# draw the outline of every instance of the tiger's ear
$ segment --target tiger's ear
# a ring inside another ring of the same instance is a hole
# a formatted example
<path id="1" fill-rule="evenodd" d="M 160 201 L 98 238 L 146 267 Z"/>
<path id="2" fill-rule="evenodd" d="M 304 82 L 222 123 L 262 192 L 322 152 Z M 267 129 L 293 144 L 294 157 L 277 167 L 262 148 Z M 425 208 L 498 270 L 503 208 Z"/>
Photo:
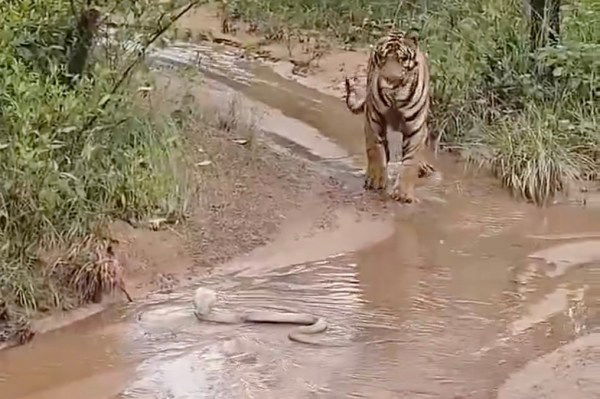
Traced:
<path id="1" fill-rule="evenodd" d="M 411 30 L 413 31 L 408 32 L 405 37 L 406 40 L 414 44 L 415 47 L 418 47 L 419 43 L 419 35 L 417 31 Z"/>

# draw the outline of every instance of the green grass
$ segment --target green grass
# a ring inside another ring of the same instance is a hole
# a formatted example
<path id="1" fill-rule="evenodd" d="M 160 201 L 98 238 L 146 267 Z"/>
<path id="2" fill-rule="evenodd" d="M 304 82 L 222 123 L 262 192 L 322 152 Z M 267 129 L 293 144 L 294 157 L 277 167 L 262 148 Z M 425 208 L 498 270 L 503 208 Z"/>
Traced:
<path id="1" fill-rule="evenodd" d="M 479 164 L 487 164 L 504 185 L 517 195 L 539 204 L 546 204 L 559 191 L 567 187 L 570 182 L 590 177 L 599 170 L 592 155 L 583 151 L 582 144 L 587 148 L 600 148 L 600 138 L 591 134 L 586 138 L 573 136 L 574 127 L 566 121 L 546 116 L 552 114 L 552 109 L 533 108 L 517 116 L 496 122 L 486 135 L 478 135 L 469 146 L 473 151 L 469 153 L 470 160 Z"/>
<path id="2" fill-rule="evenodd" d="M 168 121 L 154 120 L 149 111 L 124 99 L 117 107 L 109 107 L 94 129 L 80 132 L 77 118 L 88 113 L 87 102 L 79 92 L 65 93 L 53 83 L 36 76 L 27 81 L 27 73 L 17 66 L 15 75 L 5 81 L 6 90 L 0 104 L 3 120 L 0 132 L 3 148 L 0 152 L 0 261 L 2 294 L 18 306 L 29 310 L 46 309 L 61 306 L 62 287 L 55 287 L 58 291 L 49 293 L 53 288 L 45 283 L 45 271 L 38 267 L 40 250 L 66 247 L 92 233 L 95 228 L 116 217 L 128 220 L 180 212 L 185 187 L 179 178 L 175 162 L 180 150 L 178 129 Z M 62 109 L 64 113 L 52 112 Z"/>
<path id="3" fill-rule="evenodd" d="M 8 2 L 0 17 L 0 80 L 3 86 L 0 95 L 0 338 L 3 329 L 18 335 L 26 327 L 12 328 L 36 313 L 56 309 L 67 309 L 91 300 L 97 287 L 110 282 L 112 272 L 101 259 L 108 255 L 104 246 L 107 223 L 115 219 L 140 219 L 156 216 L 180 217 L 183 211 L 187 189 L 178 160 L 182 158 L 180 127 L 147 107 L 136 93 L 138 86 L 151 84 L 143 70 L 133 69 L 137 72 L 121 85 L 116 84 L 137 55 L 125 53 L 119 46 L 100 45 L 90 62 L 89 75 L 71 88 L 64 84 L 64 67 L 66 63 L 65 36 L 74 23 L 71 2 L 60 0 L 23 2 Z M 137 22 L 158 18 L 166 6 L 148 2 L 144 9 L 136 11 Z M 117 33 L 118 37 L 144 40 L 146 36 L 124 26 Z M 128 2 L 119 2 L 105 6 L 129 7 Z M 86 2 L 74 1 L 75 8 L 80 10 Z"/>
<path id="4" fill-rule="evenodd" d="M 471 154 L 487 154 L 483 159 L 470 158 L 477 164 L 488 163 L 506 186 L 514 192 L 540 204 L 544 204 L 571 179 L 597 176 L 600 166 L 598 116 L 597 100 L 600 94 L 600 3 L 594 0 L 578 0 L 562 9 L 561 44 L 555 48 L 542 48 L 532 53 L 529 46 L 527 20 L 523 17 L 522 0 L 497 1 L 491 0 L 390 1 L 342 0 L 239 0 L 231 5 L 241 18 L 257 22 L 267 33 L 289 28 L 316 29 L 337 40 L 340 45 L 362 46 L 370 43 L 383 32 L 393 26 L 406 30 L 416 29 L 430 58 L 433 86 L 432 129 L 442 131 L 446 145 L 463 149 Z"/>

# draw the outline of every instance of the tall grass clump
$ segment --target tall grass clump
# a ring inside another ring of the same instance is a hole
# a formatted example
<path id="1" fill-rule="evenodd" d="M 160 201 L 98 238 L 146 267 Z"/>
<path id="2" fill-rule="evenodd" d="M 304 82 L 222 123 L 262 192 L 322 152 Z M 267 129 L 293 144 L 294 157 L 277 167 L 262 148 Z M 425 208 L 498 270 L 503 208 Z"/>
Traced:
<path id="1" fill-rule="evenodd" d="M 484 150 L 479 156 L 472 157 L 472 161 L 487 163 L 503 185 L 511 189 L 513 193 L 539 204 L 544 204 L 559 191 L 565 189 L 569 182 L 589 178 L 597 167 L 592 158 L 581 149 L 582 140 L 573 138 L 572 131 L 566 123 L 550 116 L 546 118 L 545 113 L 550 113 L 554 110 L 535 107 L 515 117 L 507 117 L 497 122 L 488 134 L 479 136 L 478 140 L 471 143 L 472 148 L 480 145 Z"/>
<path id="2" fill-rule="evenodd" d="M 544 203 L 570 179 L 597 177 L 600 169 L 600 130 L 598 126 L 598 99 L 600 92 L 600 2 L 593 0 L 573 0 L 561 7 L 560 41 L 534 47 L 530 41 L 530 19 L 524 6 L 528 0 L 421 0 L 417 1 L 319 0 L 239 0 L 231 5 L 242 18 L 259 22 L 267 32 L 289 25 L 295 28 L 317 29 L 345 44 L 360 45 L 369 44 L 392 26 L 405 30 L 417 30 L 430 59 L 433 83 L 432 129 L 442 133 L 446 146 L 470 150 L 468 154 L 488 154 L 483 158 L 472 158 L 477 164 L 485 160 L 509 188 L 539 204 Z"/>
<path id="3" fill-rule="evenodd" d="M 78 282 L 86 280 L 81 275 L 84 266 L 92 276 L 106 265 L 97 249 L 103 247 L 103 226 L 112 219 L 137 219 L 150 216 L 180 214 L 185 185 L 179 178 L 176 162 L 179 157 L 179 133 L 174 123 L 156 117 L 136 99 L 136 88 L 149 79 L 136 65 L 140 54 L 129 50 L 122 44 L 130 41 L 144 44 L 156 36 L 176 14 L 178 4 L 153 1 L 99 1 L 30 0 L 3 2 L 0 18 L 0 170 L 0 315 L 0 330 L 25 315 L 56 308 L 68 308 L 90 299 Z M 76 23 L 92 7 L 101 11 L 102 20 L 83 72 L 78 76 L 70 76 L 71 66 L 78 63 L 86 38 Z M 113 17 L 116 23 L 107 23 Z"/>

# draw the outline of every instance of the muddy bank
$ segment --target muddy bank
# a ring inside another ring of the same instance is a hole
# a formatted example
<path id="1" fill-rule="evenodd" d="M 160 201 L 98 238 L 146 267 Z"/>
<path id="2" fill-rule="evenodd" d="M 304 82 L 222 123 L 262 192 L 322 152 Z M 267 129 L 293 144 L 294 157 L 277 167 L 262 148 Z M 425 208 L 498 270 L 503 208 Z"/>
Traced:
<path id="1" fill-rule="evenodd" d="M 600 333 L 595 333 L 580 338 L 564 346 L 527 364 L 524 368 L 513 375 L 499 388 L 498 399 L 535 399 L 566 398 L 581 399 L 596 398 L 600 396 Z"/>
<path id="2" fill-rule="evenodd" d="M 297 38 L 290 38 L 289 43 L 266 40 L 260 33 L 248 33 L 249 25 L 241 21 L 235 21 L 238 28 L 234 34 L 226 34 L 221 32 L 221 21 L 218 8 L 208 5 L 193 10 L 177 22 L 180 30 L 180 36 L 189 37 L 191 41 L 200 42 L 214 42 L 240 49 L 246 57 L 258 59 L 271 66 L 274 71 L 287 79 L 298 81 L 302 85 L 336 97 L 342 97 L 344 76 L 356 77 L 360 80 L 366 79 L 366 64 L 369 48 L 357 48 L 351 51 L 336 48 L 332 43 L 328 43 L 329 47 L 321 57 L 309 63 L 306 68 L 299 71 L 294 67 L 294 63 L 305 61 L 310 58 L 312 49 L 309 43 L 305 44 L 298 42 Z"/>

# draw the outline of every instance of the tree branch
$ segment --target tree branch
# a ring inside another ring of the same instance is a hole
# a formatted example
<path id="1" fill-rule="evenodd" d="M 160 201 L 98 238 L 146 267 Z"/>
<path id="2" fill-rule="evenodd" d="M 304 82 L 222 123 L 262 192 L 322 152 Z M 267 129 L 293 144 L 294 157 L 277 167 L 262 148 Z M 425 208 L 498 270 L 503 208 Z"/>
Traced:
<path id="1" fill-rule="evenodd" d="M 126 80 L 135 67 L 144 57 L 148 48 L 178 20 L 195 6 L 199 5 L 207 0 L 194 0 L 187 5 L 166 24 L 158 29 L 148 40 L 144 45 L 142 51 L 123 72 L 120 78 L 113 86 L 109 94 L 113 96 L 117 91 Z M 100 104 L 97 111 L 82 127 L 81 132 L 85 132 L 87 130 L 95 123 L 99 116 L 101 111 L 103 111 L 111 100 L 109 96 L 109 99 Z"/>

